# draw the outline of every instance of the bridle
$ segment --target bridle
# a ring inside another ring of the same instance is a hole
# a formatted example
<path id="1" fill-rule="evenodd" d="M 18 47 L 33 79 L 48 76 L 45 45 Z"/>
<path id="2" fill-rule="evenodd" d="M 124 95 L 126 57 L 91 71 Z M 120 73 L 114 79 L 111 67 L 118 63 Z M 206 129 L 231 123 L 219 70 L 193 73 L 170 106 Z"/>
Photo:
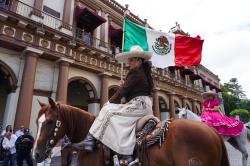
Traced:
<path id="1" fill-rule="evenodd" d="M 46 142 L 46 146 L 45 153 L 46 157 L 49 157 L 51 154 L 51 152 L 53 148 L 52 146 L 55 142 L 55 138 L 59 129 L 61 126 L 61 121 L 57 119 L 54 124 L 54 128 L 52 133 L 48 140 Z M 56 108 L 59 113 L 59 108 L 57 107 Z M 56 105 L 58 106 L 59 104 Z"/>

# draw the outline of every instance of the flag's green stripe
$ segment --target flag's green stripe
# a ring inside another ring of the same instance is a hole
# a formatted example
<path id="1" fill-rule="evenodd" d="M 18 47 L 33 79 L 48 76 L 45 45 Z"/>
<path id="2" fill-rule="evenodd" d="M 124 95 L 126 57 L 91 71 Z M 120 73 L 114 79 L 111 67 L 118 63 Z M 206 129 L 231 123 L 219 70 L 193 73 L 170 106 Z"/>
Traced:
<path id="1" fill-rule="evenodd" d="M 148 51 L 149 50 L 148 46 L 146 33 L 145 28 L 126 19 L 125 19 L 124 39 L 124 41 L 123 52 L 127 52 L 130 51 L 131 46 L 137 45 L 141 46 L 144 51 Z"/>

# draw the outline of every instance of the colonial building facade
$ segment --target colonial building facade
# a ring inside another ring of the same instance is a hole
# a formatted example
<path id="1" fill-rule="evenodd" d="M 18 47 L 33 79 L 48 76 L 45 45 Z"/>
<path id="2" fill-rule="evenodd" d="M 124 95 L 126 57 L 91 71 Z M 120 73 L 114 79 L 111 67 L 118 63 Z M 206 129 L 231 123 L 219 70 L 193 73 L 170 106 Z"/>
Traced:
<path id="1" fill-rule="evenodd" d="M 0 125 L 13 124 L 16 130 L 21 124 L 31 128 L 34 134 L 36 131 L 35 121 L 40 107 L 37 101 L 47 102 L 47 97 L 51 97 L 58 101 L 78 107 L 97 115 L 103 104 L 114 94 L 118 87 L 121 71 L 121 67 L 114 58 L 114 55 L 119 52 L 122 44 L 122 25 L 124 12 L 127 12 L 127 18 L 141 25 L 150 27 L 146 21 L 139 18 L 133 14 L 128 10 L 128 6 L 124 7 L 113 0 L 101 0 L 97 1 L 81 0 L 5 0 L 0 3 L 0 121 Z M 220 92 L 219 78 L 202 65 L 195 68 L 181 67 L 170 67 L 163 70 L 154 68 L 153 73 L 155 84 L 156 86 L 152 97 L 154 114 L 161 119 L 175 118 L 175 107 L 187 107 L 195 113 L 201 113 L 202 92 L 209 89 Z M 128 71 L 126 66 L 123 73 L 124 77 Z"/>

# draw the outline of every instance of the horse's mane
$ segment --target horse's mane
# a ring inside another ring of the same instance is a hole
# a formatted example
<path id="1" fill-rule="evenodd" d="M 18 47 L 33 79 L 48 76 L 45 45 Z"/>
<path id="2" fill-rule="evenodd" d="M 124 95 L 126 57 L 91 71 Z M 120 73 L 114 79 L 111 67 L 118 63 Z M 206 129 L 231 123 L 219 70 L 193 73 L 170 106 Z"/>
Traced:
<path id="1" fill-rule="evenodd" d="M 58 103 L 59 113 L 66 126 L 65 131 L 67 135 L 73 143 L 74 142 L 78 142 L 82 140 L 87 134 L 95 118 L 96 117 L 92 114 L 84 110 L 69 105 Z M 73 135 L 78 135 L 81 137 L 77 138 L 73 137 Z"/>
<path id="2" fill-rule="evenodd" d="M 185 111 L 187 111 L 187 115 L 191 117 L 188 117 L 188 119 L 196 120 L 200 120 L 200 118 L 197 114 L 193 113 L 190 109 L 189 111 L 186 107 Z"/>
<path id="3" fill-rule="evenodd" d="M 190 110 L 186 108 L 182 108 L 181 110 L 183 110 L 187 112 L 187 119 L 200 121 L 200 117 L 194 113 Z"/>

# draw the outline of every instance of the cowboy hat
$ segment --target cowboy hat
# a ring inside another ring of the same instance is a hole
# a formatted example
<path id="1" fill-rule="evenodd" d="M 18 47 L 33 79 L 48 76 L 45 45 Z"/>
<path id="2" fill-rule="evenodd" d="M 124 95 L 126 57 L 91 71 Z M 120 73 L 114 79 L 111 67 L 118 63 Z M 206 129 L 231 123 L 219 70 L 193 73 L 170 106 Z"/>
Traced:
<path id="1" fill-rule="evenodd" d="M 215 97 L 217 96 L 217 93 L 210 90 L 201 94 L 203 95 L 201 96 L 205 97 L 211 95 Z"/>
<path id="2" fill-rule="evenodd" d="M 129 63 L 129 59 L 132 58 L 137 57 L 145 59 L 145 61 L 148 61 L 152 56 L 152 52 L 144 51 L 143 50 L 140 46 L 137 45 L 133 46 L 130 48 L 130 52 L 126 52 L 120 53 L 115 56 L 116 60 L 120 61 L 118 62 Z"/>

